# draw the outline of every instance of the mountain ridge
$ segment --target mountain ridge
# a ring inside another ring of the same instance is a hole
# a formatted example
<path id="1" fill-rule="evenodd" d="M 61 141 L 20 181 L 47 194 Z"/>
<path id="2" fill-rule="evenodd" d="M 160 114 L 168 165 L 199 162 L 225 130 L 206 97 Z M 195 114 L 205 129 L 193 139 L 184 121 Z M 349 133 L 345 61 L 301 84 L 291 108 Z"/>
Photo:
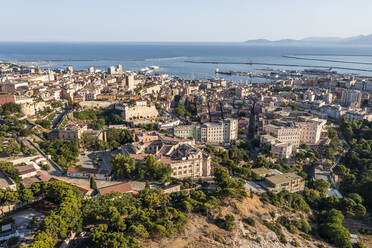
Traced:
<path id="1" fill-rule="evenodd" d="M 264 44 L 281 45 L 285 45 L 289 44 L 291 45 L 296 44 L 300 45 L 302 44 L 315 45 L 319 44 L 340 45 L 372 45 L 372 34 L 368 34 L 370 35 L 361 35 L 344 38 L 338 37 L 308 37 L 301 39 L 282 39 L 278 40 L 258 39 L 248 40 L 244 43 L 251 44 Z"/>

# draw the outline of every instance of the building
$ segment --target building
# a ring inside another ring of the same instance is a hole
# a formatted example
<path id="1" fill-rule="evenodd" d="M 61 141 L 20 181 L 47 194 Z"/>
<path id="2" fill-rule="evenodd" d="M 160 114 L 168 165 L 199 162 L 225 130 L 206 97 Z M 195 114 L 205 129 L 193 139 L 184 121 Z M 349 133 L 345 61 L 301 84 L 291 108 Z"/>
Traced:
<path id="1" fill-rule="evenodd" d="M 230 143 L 238 138 L 238 132 L 239 128 L 237 119 L 228 118 L 224 120 L 219 122 L 213 122 L 205 123 L 201 125 L 197 125 L 179 126 L 174 128 L 174 135 L 178 137 L 187 138 L 192 138 L 199 142 L 210 144 L 225 144 Z"/>
<path id="2" fill-rule="evenodd" d="M 0 83 L 0 92 L 14 92 L 19 88 L 28 89 L 29 85 L 29 82 L 25 81 L 17 81 L 13 82 L 10 82 Z"/>
<path id="3" fill-rule="evenodd" d="M 131 193 L 135 195 L 139 194 L 138 193 L 138 191 L 134 190 L 132 187 L 131 183 L 127 182 L 129 183 L 122 183 L 114 185 L 101 188 L 98 191 L 101 196 L 117 192 L 122 193 Z"/>
<path id="4" fill-rule="evenodd" d="M 116 73 L 118 74 L 122 74 L 123 73 L 123 69 L 121 64 L 118 64 L 117 66 Z"/>
<path id="5" fill-rule="evenodd" d="M 341 97 L 340 104 L 345 107 L 359 108 L 361 104 L 362 94 L 360 91 L 356 90 L 344 90 Z"/>
<path id="6" fill-rule="evenodd" d="M 71 74 L 73 73 L 73 66 L 68 66 L 66 69 L 67 72 Z"/>
<path id="7" fill-rule="evenodd" d="M 17 168 L 19 172 L 19 176 L 23 179 L 35 176 L 37 175 L 37 169 L 41 169 L 36 164 L 35 162 L 27 162 L 26 165 L 20 166 L 15 167 Z M 35 168 L 36 167 L 38 168 Z"/>
<path id="8" fill-rule="evenodd" d="M 293 123 L 277 123 L 273 124 L 269 124 L 264 127 L 264 129 L 265 133 L 277 138 L 278 141 L 284 143 L 290 143 L 296 146 L 297 148 L 300 144 L 300 128 Z"/>
<path id="9" fill-rule="evenodd" d="M 59 139 L 76 140 L 81 139 L 82 135 L 87 131 L 87 126 L 79 127 L 80 126 L 70 125 L 60 129 L 55 129 L 49 133 L 48 134 L 47 136 L 49 140 Z"/>
<path id="10" fill-rule="evenodd" d="M 282 142 L 280 141 L 276 138 L 270 135 L 261 135 L 260 138 L 261 143 L 270 144 L 271 146 L 271 150 L 273 153 L 274 157 L 280 159 L 289 158 L 296 149 L 294 144 L 292 144 L 288 142 Z"/>
<path id="11" fill-rule="evenodd" d="M 98 172 L 98 169 L 92 168 L 73 167 L 69 167 L 67 170 L 67 175 L 68 177 L 77 178 L 90 178 L 92 177 L 98 180 L 109 180 L 112 178 L 109 176 L 105 176 L 107 175 Z"/>
<path id="12" fill-rule="evenodd" d="M 314 118 L 310 117 L 300 117 L 295 120 L 286 121 L 286 120 L 273 121 L 269 124 L 265 125 L 263 128 L 265 134 L 273 136 L 275 139 L 270 138 L 266 136 L 261 137 L 261 141 L 273 145 L 277 145 L 277 152 L 284 154 L 290 154 L 293 148 L 289 147 L 290 146 L 278 145 L 281 143 L 287 143 L 295 147 L 299 147 L 300 144 L 315 145 L 319 144 L 320 139 L 322 131 L 327 121 L 323 119 Z"/>
<path id="13" fill-rule="evenodd" d="M 67 183 L 72 185 L 76 187 L 86 196 L 91 196 L 93 194 L 94 190 L 92 188 L 84 186 L 85 185 L 76 184 L 64 178 L 58 177 L 53 177 L 49 180 L 52 181 L 59 181 Z"/>
<path id="14" fill-rule="evenodd" d="M 116 70 L 114 66 L 110 66 L 109 68 L 108 66 L 108 74 L 112 74 L 111 75 L 116 73 Z"/>
<path id="15" fill-rule="evenodd" d="M 286 174 L 282 174 L 271 176 L 269 176 L 265 178 L 264 186 L 269 190 L 275 193 L 278 193 L 282 191 L 287 191 L 291 193 L 302 191 L 303 191 L 305 186 L 305 182 L 303 178 L 294 173 L 284 173 Z"/>
<path id="16" fill-rule="evenodd" d="M 15 103 L 16 101 L 16 97 L 15 95 L 1 94 L 0 97 L 0 106 L 7 103 Z"/>
<path id="17" fill-rule="evenodd" d="M 141 103 L 143 102 L 139 102 L 134 106 L 125 106 L 123 109 L 123 117 L 124 121 L 130 122 L 141 123 L 146 123 L 155 121 L 159 116 L 158 110 L 156 109 L 155 105 L 152 105 L 148 106 L 147 103 L 143 104 Z"/>
<path id="18" fill-rule="evenodd" d="M 300 134 L 299 138 L 301 144 L 313 145 L 317 145 L 320 141 L 321 133 L 326 124 L 326 120 L 322 119 L 314 118 L 301 118 L 298 124 L 300 128 Z"/>
<path id="19" fill-rule="evenodd" d="M 201 177 L 211 176 L 211 168 L 210 163 L 211 161 L 210 156 L 204 153 L 199 149 L 194 146 L 194 141 L 189 139 L 184 139 L 153 133 L 156 139 L 152 138 L 147 141 L 134 142 L 123 146 L 122 149 L 123 154 L 134 158 L 137 162 L 141 162 L 145 160 L 147 156 L 152 155 L 159 161 L 167 165 L 172 168 L 172 177 L 176 178 Z"/>
<path id="20" fill-rule="evenodd" d="M 350 110 L 345 113 L 344 117 L 348 118 L 350 122 L 351 121 L 357 120 L 355 121 L 361 120 L 365 120 L 372 121 L 372 113 L 368 113 L 367 111 L 360 109 L 356 109 L 358 110 Z"/>
<path id="21" fill-rule="evenodd" d="M 123 82 L 124 82 L 124 86 L 128 89 L 126 90 L 134 90 L 141 81 L 142 80 L 138 80 L 136 79 L 136 75 L 135 73 L 132 73 L 125 75 Z"/>

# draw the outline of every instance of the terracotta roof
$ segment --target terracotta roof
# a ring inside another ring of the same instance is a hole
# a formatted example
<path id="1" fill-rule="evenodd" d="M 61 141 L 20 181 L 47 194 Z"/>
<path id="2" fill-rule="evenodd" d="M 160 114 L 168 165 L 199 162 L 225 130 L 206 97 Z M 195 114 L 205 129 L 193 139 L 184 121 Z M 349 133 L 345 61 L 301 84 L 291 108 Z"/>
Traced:
<path id="1" fill-rule="evenodd" d="M 33 165 L 29 164 L 31 165 L 27 165 L 16 167 L 18 170 L 20 175 L 23 175 L 31 172 L 36 171 L 36 170 Z"/>
<path id="2" fill-rule="evenodd" d="M 37 175 L 40 179 L 41 180 L 44 182 L 45 181 L 49 181 L 50 179 L 51 178 L 42 172 L 41 171 L 37 171 Z"/>
<path id="3" fill-rule="evenodd" d="M 29 169 L 23 170 L 19 172 L 20 175 L 24 175 L 29 173 L 32 172 L 36 171 L 36 169 L 35 168 L 31 168 Z"/>
<path id="4" fill-rule="evenodd" d="M 73 183 L 70 181 L 66 179 L 58 177 L 53 177 L 49 180 L 52 181 L 61 181 L 72 185 L 76 187 L 85 194 L 86 194 L 93 191 L 93 189 L 92 188 L 77 184 Z"/>
<path id="5" fill-rule="evenodd" d="M 69 167 L 67 170 L 68 173 L 89 173 L 93 174 L 97 173 L 97 169 L 92 168 L 88 168 L 74 167 Z"/>
<path id="6" fill-rule="evenodd" d="M 122 183 L 110 186 L 109 186 L 99 189 L 99 191 L 100 195 L 104 195 L 116 192 L 125 193 L 129 193 L 138 194 L 138 192 L 132 189 L 131 184 L 129 183 Z"/>

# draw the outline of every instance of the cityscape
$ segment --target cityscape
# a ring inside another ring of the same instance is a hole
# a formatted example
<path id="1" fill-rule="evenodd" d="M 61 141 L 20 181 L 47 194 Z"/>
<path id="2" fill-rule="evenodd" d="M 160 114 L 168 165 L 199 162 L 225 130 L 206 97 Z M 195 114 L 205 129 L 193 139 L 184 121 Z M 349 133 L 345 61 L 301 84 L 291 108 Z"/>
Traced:
<path id="1" fill-rule="evenodd" d="M 53 247 L 69 248 L 210 247 L 274 247 L 322 247 L 359 248 L 372 247 L 372 195 L 369 190 L 372 186 L 372 52 L 372 35 L 350 36 L 348 38 L 262 39 L 252 39 L 235 44 L 189 43 L 93 43 L 52 43 L 24 39 L 25 44 L 4 39 L 0 43 L 0 247 L 48 248 Z M 73 52 L 87 46 L 86 50 L 77 55 Z M 130 56 L 119 51 L 131 51 Z"/>

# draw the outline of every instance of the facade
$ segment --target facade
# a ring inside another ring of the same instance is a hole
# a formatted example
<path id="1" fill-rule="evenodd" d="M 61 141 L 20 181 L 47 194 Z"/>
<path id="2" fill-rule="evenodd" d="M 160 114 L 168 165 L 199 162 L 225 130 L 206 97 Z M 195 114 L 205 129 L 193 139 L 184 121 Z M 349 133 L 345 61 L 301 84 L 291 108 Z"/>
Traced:
<path id="1" fill-rule="evenodd" d="M 67 175 L 68 177 L 77 178 L 90 178 L 92 177 L 98 180 L 110 180 L 110 177 L 100 173 L 98 173 L 98 170 L 93 168 L 85 168 L 75 167 L 71 167 L 67 169 Z"/>
<path id="2" fill-rule="evenodd" d="M 276 121 L 264 126 L 264 132 L 268 135 L 275 137 L 279 142 L 284 143 L 288 143 L 293 145 L 297 147 L 301 144 L 313 145 L 317 145 L 320 141 L 321 133 L 326 123 L 326 120 L 315 118 L 310 118 L 302 117 L 295 121 Z"/>
<path id="3" fill-rule="evenodd" d="M 67 126 L 61 129 L 56 129 L 49 133 L 48 134 L 48 139 L 52 140 L 57 139 L 77 140 L 80 139 L 84 132 L 87 131 L 87 126 L 80 127 L 71 125 L 72 126 Z"/>
<path id="4" fill-rule="evenodd" d="M 359 108 L 361 104 L 362 93 L 360 91 L 356 90 L 346 90 L 342 92 L 341 100 L 340 102 L 342 106 L 348 107 Z"/>
<path id="5" fill-rule="evenodd" d="M 16 101 L 16 96 L 14 95 L 13 95 L 4 94 L 0 95 L 0 106 L 7 103 L 15 103 Z"/>
<path id="6" fill-rule="evenodd" d="M 278 193 L 285 190 L 291 193 L 302 191 L 304 190 L 305 184 L 304 179 L 296 174 L 294 173 L 287 173 L 283 174 L 266 177 L 265 180 L 265 184 L 267 189 L 275 193 Z"/>
<path id="7" fill-rule="evenodd" d="M 235 140 L 238 138 L 238 132 L 239 128 L 237 119 L 229 118 L 219 122 L 205 123 L 199 126 L 197 125 L 193 125 L 179 126 L 174 128 L 174 135 L 178 137 L 187 138 L 192 138 L 199 142 L 210 144 L 225 144 Z"/>
<path id="8" fill-rule="evenodd" d="M 123 119 L 128 122 L 135 122 L 137 123 L 144 122 L 144 123 L 153 121 L 159 117 L 159 115 L 158 111 L 154 105 L 149 106 L 145 105 L 137 105 L 135 106 L 125 106 L 124 108 L 123 115 Z"/>
<path id="9" fill-rule="evenodd" d="M 211 170 L 210 161 L 210 157 L 194 146 L 193 140 L 187 139 L 182 139 L 158 134 L 154 134 L 155 140 L 154 138 L 124 145 L 122 149 L 123 154 L 131 157 L 140 162 L 144 161 L 147 156 L 152 155 L 159 161 L 167 165 L 172 168 L 172 177 L 177 178 L 200 177 L 210 176 Z"/>
<path id="10" fill-rule="evenodd" d="M 23 179 L 35 176 L 37 175 L 37 169 L 35 168 L 37 165 L 33 162 L 29 162 L 29 163 L 23 166 L 21 166 L 17 167 L 17 168 L 19 172 L 19 176 Z M 35 166 L 33 165 L 35 164 Z"/>
<path id="11" fill-rule="evenodd" d="M 301 144 L 313 145 L 317 145 L 319 142 L 323 128 L 326 124 L 326 120 L 318 119 L 313 119 L 307 118 L 309 119 L 304 119 L 298 123 L 300 128 L 300 134 L 299 138 Z"/>

